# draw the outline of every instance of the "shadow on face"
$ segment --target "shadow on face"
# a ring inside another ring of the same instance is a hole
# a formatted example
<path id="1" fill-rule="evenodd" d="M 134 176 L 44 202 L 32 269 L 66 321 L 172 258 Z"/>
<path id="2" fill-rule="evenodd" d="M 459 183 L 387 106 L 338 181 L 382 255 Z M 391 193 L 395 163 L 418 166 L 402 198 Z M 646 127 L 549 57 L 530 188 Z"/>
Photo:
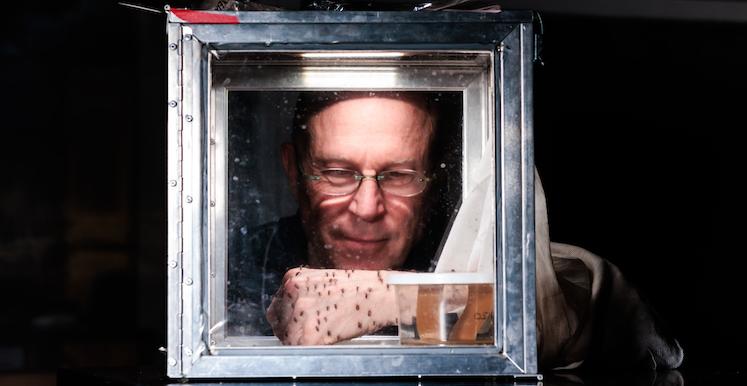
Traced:
<path id="1" fill-rule="evenodd" d="M 340 169 L 353 170 L 364 176 L 374 176 L 391 170 L 412 170 L 426 175 L 428 167 L 428 151 L 434 128 L 434 119 L 421 102 L 410 98 L 366 95 L 337 101 L 322 109 L 307 120 L 308 148 L 298 154 L 290 144 L 283 147 L 283 163 L 299 202 L 300 212 L 308 239 L 309 264 L 314 267 L 346 269 L 388 269 L 402 266 L 414 242 L 418 239 L 423 215 L 423 193 L 408 198 L 383 191 L 375 178 L 364 178 L 352 193 L 344 195 L 328 195 L 316 188 L 315 184 L 299 175 L 300 170 L 307 174 L 327 169 Z"/>

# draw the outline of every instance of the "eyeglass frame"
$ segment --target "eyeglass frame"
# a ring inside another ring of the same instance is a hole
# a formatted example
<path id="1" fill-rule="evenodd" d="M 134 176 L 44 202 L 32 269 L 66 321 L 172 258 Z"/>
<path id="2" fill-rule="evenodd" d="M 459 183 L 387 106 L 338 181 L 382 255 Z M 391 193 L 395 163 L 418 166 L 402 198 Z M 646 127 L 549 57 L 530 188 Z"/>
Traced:
<path id="1" fill-rule="evenodd" d="M 376 181 L 378 187 L 382 192 L 399 197 L 403 197 L 407 198 L 419 195 L 426 191 L 428 187 L 428 183 L 432 181 L 435 177 L 428 177 L 426 173 L 411 169 L 400 169 L 386 170 L 373 175 L 366 175 L 354 169 L 340 168 L 327 168 L 318 170 L 320 173 L 329 170 L 341 170 L 353 172 L 353 175 L 357 183 L 354 189 L 346 193 L 334 193 L 320 192 L 323 194 L 330 196 L 344 196 L 353 194 L 358 191 L 363 180 L 368 179 L 372 179 Z M 404 195 L 391 192 L 382 187 L 380 183 L 385 177 L 385 175 L 381 173 L 394 172 L 404 172 L 402 171 L 413 172 L 423 183 L 423 188 L 419 192 L 407 195 Z M 304 172 L 304 171 L 300 161 L 296 163 L 299 174 L 303 176 L 305 180 L 312 181 L 318 181 L 322 180 L 323 176 Z"/>

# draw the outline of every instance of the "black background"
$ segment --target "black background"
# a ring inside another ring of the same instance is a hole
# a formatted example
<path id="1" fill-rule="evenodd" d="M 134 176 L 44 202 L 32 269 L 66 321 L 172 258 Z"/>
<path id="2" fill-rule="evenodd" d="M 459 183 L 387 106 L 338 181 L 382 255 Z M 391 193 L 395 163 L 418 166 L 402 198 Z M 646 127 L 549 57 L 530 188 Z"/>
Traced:
<path id="1" fill-rule="evenodd" d="M 164 15 L 124 8 L 111 1 L 70 1 L 45 4 L 32 2 L 5 12 L 1 44 L 2 120 L 0 200 L 0 372 L 53 372 L 57 367 L 163 365 L 164 357 L 157 349 L 165 344 L 165 185 L 166 44 Z M 743 252 L 736 247 L 742 242 L 734 224 L 742 223 L 737 211 L 744 189 L 735 184 L 745 176 L 728 168 L 743 154 L 739 132 L 744 130 L 745 83 L 747 28 L 745 23 L 583 16 L 544 12 L 544 64 L 535 70 L 536 161 L 547 191 L 552 239 L 584 247 L 616 263 L 666 320 L 686 350 L 685 370 L 737 371 L 745 365 L 745 317 L 736 314 L 744 303 Z"/>

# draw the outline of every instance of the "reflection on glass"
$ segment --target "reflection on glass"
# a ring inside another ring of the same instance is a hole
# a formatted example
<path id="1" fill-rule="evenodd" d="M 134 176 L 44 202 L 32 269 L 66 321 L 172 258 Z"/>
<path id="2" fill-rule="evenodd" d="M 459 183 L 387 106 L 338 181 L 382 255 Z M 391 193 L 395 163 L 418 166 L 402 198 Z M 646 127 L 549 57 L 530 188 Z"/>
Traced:
<path id="1" fill-rule="evenodd" d="M 396 335 L 398 319 L 394 291 L 386 282 L 386 276 L 393 270 L 431 271 L 447 227 L 458 206 L 462 191 L 462 92 L 366 91 L 229 91 L 228 95 L 227 192 L 227 288 L 226 311 L 228 336 L 277 336 L 284 344 L 331 344 L 372 333 Z"/>

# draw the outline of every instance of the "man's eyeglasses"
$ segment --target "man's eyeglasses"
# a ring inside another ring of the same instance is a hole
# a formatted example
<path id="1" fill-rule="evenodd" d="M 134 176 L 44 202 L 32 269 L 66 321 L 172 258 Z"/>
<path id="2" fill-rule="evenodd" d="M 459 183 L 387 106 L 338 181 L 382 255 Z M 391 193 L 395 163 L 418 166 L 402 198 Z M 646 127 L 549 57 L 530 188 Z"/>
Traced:
<path id="1" fill-rule="evenodd" d="M 365 176 L 354 170 L 339 168 L 320 169 L 316 174 L 312 174 L 302 173 L 306 179 L 313 182 L 314 189 L 324 194 L 328 195 L 341 196 L 351 194 L 359 188 L 361 181 L 369 178 L 375 180 L 383 191 L 387 193 L 403 197 L 409 197 L 417 195 L 424 191 L 430 179 L 421 173 L 410 169 L 390 170 L 384 171 L 379 174 L 372 176 Z"/>

